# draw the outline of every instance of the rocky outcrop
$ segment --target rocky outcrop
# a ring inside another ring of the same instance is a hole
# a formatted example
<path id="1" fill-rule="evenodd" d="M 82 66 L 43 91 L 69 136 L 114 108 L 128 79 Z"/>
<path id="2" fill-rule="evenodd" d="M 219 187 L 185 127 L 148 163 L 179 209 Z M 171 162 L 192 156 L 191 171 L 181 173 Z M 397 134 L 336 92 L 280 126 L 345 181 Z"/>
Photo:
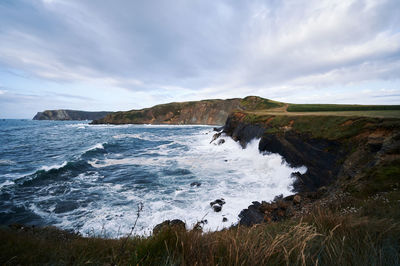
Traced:
<path id="1" fill-rule="evenodd" d="M 361 178 L 367 168 L 371 168 L 380 164 L 400 160 L 399 150 L 400 144 L 400 119 L 386 118 L 324 116 L 256 115 L 249 113 L 238 111 L 229 116 L 224 127 L 224 133 L 239 141 L 243 147 L 253 138 L 261 138 L 258 149 L 263 152 L 279 153 L 292 166 L 306 166 L 308 170 L 305 174 L 294 173 L 296 180 L 294 186 L 296 192 L 314 191 L 323 186 L 331 185 L 337 180 L 353 180 Z"/>
<path id="2" fill-rule="evenodd" d="M 218 99 L 214 100 L 208 100 L 188 102 L 179 102 L 157 105 L 153 107 L 139 110 L 133 110 L 125 112 L 118 112 L 108 115 L 102 119 L 94 120 L 91 124 L 197 124 L 220 125 L 224 124 L 229 114 L 235 110 L 253 110 L 274 108 L 283 106 L 283 103 L 273 101 L 254 96 L 250 96 L 243 99 L 238 98 L 223 100 Z"/>
<path id="3" fill-rule="evenodd" d="M 43 112 L 38 112 L 33 118 L 33 120 L 91 120 L 100 119 L 111 113 L 106 111 L 96 112 L 79 111 L 73 110 L 66 110 L 60 109 L 62 110 L 47 110 Z"/>
<path id="4" fill-rule="evenodd" d="M 166 220 L 161 223 L 156 225 L 153 229 L 153 235 L 155 235 L 165 230 L 183 231 L 186 230 L 186 224 L 182 221 L 178 219 L 173 219 L 175 220 Z"/>

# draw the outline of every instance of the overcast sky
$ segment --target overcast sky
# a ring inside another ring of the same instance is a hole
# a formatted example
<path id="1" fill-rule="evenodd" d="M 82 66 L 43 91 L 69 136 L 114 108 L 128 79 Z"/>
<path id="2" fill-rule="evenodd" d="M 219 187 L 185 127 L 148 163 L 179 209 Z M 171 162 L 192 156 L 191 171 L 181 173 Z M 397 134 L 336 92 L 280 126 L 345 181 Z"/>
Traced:
<path id="1" fill-rule="evenodd" d="M 0 0 L 0 118 L 32 118 L 35 113 L 46 109 L 115 110 L 137 109 L 165 102 L 195 100 L 210 98 L 229 98 L 256 95 L 280 101 L 302 103 L 400 104 L 400 0 L 339 0 L 335 1 L 315 0 L 224 1 L 212 0 L 119 1 L 99 0 Z"/>

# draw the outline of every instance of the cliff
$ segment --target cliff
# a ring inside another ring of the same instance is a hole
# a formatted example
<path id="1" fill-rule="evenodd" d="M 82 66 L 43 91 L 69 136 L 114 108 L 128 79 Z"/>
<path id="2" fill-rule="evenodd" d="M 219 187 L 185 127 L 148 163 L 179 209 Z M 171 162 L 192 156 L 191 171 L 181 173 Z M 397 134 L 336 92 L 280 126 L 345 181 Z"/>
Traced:
<path id="1" fill-rule="evenodd" d="M 82 111 L 70 110 L 66 110 L 60 109 L 62 110 L 47 110 L 43 112 L 38 112 L 33 118 L 33 120 L 93 120 L 102 118 L 107 115 L 111 113 L 111 112 L 102 111 L 100 112 L 92 112 Z"/>
<path id="2" fill-rule="evenodd" d="M 248 141 L 255 137 L 261 138 L 259 146 L 260 151 L 278 153 L 284 157 L 287 162 L 293 166 L 305 165 L 309 170 L 304 174 L 296 173 L 295 191 L 316 191 L 319 187 L 332 185 L 361 192 L 376 185 L 380 187 L 387 186 L 399 181 L 400 176 L 394 176 L 386 173 L 385 170 L 394 167 L 394 171 L 400 172 L 400 118 L 385 118 L 353 116 L 319 115 L 285 115 L 259 114 L 239 111 L 231 114 L 228 118 L 224 127 L 224 132 L 245 146 Z M 381 172 L 380 181 L 375 180 L 376 176 L 370 176 L 373 171 Z"/>
<path id="3" fill-rule="evenodd" d="M 153 107 L 139 110 L 134 110 L 123 112 L 116 112 L 108 115 L 101 119 L 94 120 L 91 124 L 197 124 L 220 125 L 224 124 L 229 114 L 235 110 L 252 110 L 278 108 L 285 104 L 254 96 L 250 96 L 243 99 L 238 98 L 223 100 L 218 99 L 187 102 L 179 102 L 157 105 Z"/>

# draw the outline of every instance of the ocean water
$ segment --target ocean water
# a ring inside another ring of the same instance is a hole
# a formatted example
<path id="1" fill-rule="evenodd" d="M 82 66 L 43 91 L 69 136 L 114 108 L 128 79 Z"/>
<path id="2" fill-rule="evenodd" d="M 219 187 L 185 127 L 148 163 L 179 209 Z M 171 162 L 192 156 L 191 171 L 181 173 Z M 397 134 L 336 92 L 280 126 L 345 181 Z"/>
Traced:
<path id="1" fill-rule="evenodd" d="M 102 125 L 90 125 L 86 122 L 56 121 L 0 120 L 0 224 L 19 223 L 33 225 L 52 225 L 65 229 L 77 230 L 84 235 L 100 235 L 110 237 L 119 237 L 129 232 L 136 219 L 138 203 L 144 204 L 134 233 L 148 235 L 155 225 L 167 219 L 180 219 L 186 222 L 188 229 L 198 221 L 207 219 L 204 230 L 218 230 L 237 223 L 240 211 L 250 205 L 252 201 L 271 200 L 277 195 L 291 195 L 293 180 L 290 173 L 297 171 L 305 172 L 306 168 L 290 168 L 278 154 L 263 154 L 258 151 L 258 139 L 254 140 L 244 149 L 230 138 L 222 135 L 226 142 L 220 146 L 210 142 L 214 133 L 211 126 Z M 217 213 L 212 210 L 209 203 L 222 197 L 226 202 L 221 211 Z M 191 186 L 191 182 L 200 182 L 201 186 Z M 229 221 L 223 222 L 224 216 Z"/>

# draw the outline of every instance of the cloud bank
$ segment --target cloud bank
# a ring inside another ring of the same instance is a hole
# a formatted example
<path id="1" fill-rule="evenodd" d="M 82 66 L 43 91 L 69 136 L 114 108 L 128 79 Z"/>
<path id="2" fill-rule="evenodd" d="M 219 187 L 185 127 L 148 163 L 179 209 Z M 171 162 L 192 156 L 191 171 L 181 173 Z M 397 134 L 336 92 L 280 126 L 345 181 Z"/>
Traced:
<path id="1" fill-rule="evenodd" d="M 338 1 L 317 0 L 259 1 L 166 1 L 51 0 L 41 1 L 8 0 L 0 2 L 0 71 L 18 71 L 26 76 L 23 88 L 16 85 L 8 74 L 7 90 L 0 97 L 13 93 L 27 94 L 26 87 L 41 96 L 40 82 L 63 84 L 54 94 L 72 94 L 68 89 L 76 85 L 91 88 L 90 95 L 98 104 L 107 102 L 107 98 L 100 96 L 110 91 L 127 91 L 121 99 L 116 98 L 110 107 L 118 111 L 118 102 L 124 102 L 127 94 L 132 108 L 174 100 L 239 97 L 253 94 L 273 99 L 294 101 L 349 102 L 357 95 L 367 104 L 382 98 L 378 103 L 400 103 L 399 91 L 400 63 L 400 5 L 399 0 L 360 0 Z M 93 95 L 93 91 L 98 91 L 99 96 Z M 79 98 L 89 95 L 74 95 Z M 130 108 L 128 103 L 122 107 Z M 34 79 L 33 85 L 28 82 Z"/>

